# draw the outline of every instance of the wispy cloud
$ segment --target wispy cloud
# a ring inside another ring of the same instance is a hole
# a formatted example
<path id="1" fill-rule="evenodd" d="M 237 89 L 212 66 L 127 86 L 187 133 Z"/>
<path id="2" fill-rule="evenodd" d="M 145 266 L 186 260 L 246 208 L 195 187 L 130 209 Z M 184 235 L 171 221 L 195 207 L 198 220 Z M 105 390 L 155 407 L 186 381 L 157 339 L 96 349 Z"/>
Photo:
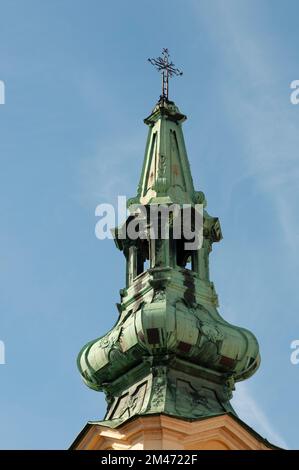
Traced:
<path id="1" fill-rule="evenodd" d="M 231 121 L 238 136 L 242 137 L 243 154 L 246 159 L 248 174 L 254 177 L 262 193 L 270 195 L 284 240 L 291 253 L 298 252 L 299 234 L 299 223 L 297 203 L 299 192 L 298 180 L 299 176 L 299 161 L 298 157 L 299 137 L 294 114 L 294 108 L 289 99 L 289 84 L 283 76 L 285 58 L 270 45 L 267 35 L 261 29 L 255 30 L 250 19 L 257 5 L 251 2 L 217 2 L 195 2 L 194 6 L 199 14 L 199 19 L 205 26 L 211 40 L 219 51 L 219 56 L 225 57 L 225 66 L 233 78 L 219 83 L 219 92 L 228 117 Z"/>
<path id="2" fill-rule="evenodd" d="M 78 174 L 79 186 L 77 197 L 83 205 L 91 206 L 89 205 L 96 205 L 104 202 L 115 203 L 118 195 L 127 195 L 129 198 L 135 196 L 137 187 L 138 175 L 142 162 L 140 158 L 140 150 L 143 146 L 139 135 L 123 136 L 118 136 L 117 140 L 109 139 L 109 142 L 101 141 L 95 150 L 93 155 L 84 158 L 80 161 Z"/>
<path id="3" fill-rule="evenodd" d="M 232 401 L 232 403 L 239 417 L 256 431 L 272 443 L 287 450 L 288 446 L 282 437 L 275 430 L 264 412 L 253 397 L 247 384 L 245 383 L 237 384 L 237 391 Z"/>

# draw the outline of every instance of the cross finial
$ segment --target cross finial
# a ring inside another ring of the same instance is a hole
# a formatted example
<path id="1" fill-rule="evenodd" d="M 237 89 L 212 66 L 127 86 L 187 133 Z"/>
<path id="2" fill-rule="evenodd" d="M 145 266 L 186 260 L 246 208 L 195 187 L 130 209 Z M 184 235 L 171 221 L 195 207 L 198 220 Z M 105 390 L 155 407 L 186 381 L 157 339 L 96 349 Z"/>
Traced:
<path id="1" fill-rule="evenodd" d="M 149 58 L 148 61 L 153 65 L 154 65 L 159 72 L 162 72 L 162 96 L 161 94 L 162 99 L 168 100 L 169 84 L 169 77 L 172 77 L 174 75 L 181 75 L 184 73 L 177 68 L 176 68 L 174 64 L 170 60 L 170 56 L 169 52 L 167 48 L 163 48 L 162 53 L 162 57 L 154 58 Z"/>

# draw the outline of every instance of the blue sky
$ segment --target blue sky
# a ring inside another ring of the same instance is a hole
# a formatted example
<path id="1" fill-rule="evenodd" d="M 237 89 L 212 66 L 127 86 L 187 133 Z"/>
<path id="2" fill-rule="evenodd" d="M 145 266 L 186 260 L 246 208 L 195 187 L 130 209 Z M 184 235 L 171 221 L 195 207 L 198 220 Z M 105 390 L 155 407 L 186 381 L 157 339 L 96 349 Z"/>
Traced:
<path id="1" fill-rule="evenodd" d="M 0 79 L 6 84 L 6 104 L 0 106 L 0 339 L 6 343 L 6 365 L 0 365 L 0 449 L 67 448 L 87 421 L 102 418 L 105 410 L 104 396 L 84 387 L 76 368 L 76 356 L 82 345 L 107 331 L 116 320 L 119 291 L 124 285 L 124 259 L 111 240 L 98 241 L 94 234 L 96 205 L 102 202 L 115 202 L 117 195 L 135 195 L 142 162 L 147 130 L 142 120 L 151 110 L 160 92 L 160 77 L 146 61 L 147 57 L 157 56 L 163 47 L 168 47 L 177 65 L 183 68 L 185 75 L 172 81 L 170 95 L 189 118 L 183 128 L 196 189 L 206 192 L 209 213 L 220 218 L 224 237 L 211 254 L 211 275 L 220 299 L 220 312 L 225 319 L 253 330 L 260 343 L 263 364 L 253 378 L 237 386 L 233 402 L 241 418 L 272 442 L 290 448 L 299 448 L 298 421 L 299 366 L 290 363 L 290 342 L 299 338 L 298 285 L 299 252 L 298 187 L 299 107 L 290 103 L 290 82 L 299 78 L 297 2 L 268 0 L 138 0 L 105 2 L 100 0 L 0 0 Z"/>

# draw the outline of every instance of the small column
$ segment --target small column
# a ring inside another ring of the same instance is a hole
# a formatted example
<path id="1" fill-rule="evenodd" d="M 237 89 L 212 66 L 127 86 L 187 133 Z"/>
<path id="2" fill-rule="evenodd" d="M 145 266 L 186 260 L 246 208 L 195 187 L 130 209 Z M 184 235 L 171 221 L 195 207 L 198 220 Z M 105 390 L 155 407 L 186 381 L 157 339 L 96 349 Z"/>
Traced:
<path id="1" fill-rule="evenodd" d="M 209 271 L 209 254 L 211 250 L 211 244 L 210 240 L 204 238 L 202 248 L 201 247 L 199 251 L 198 249 L 197 255 L 198 271 L 200 279 L 205 280 L 203 281 L 208 281 L 210 280 Z"/>
<path id="2" fill-rule="evenodd" d="M 128 260 L 128 282 L 129 286 L 132 285 L 132 284 L 134 280 L 137 275 L 137 250 L 136 246 L 131 246 L 129 247 Z"/>

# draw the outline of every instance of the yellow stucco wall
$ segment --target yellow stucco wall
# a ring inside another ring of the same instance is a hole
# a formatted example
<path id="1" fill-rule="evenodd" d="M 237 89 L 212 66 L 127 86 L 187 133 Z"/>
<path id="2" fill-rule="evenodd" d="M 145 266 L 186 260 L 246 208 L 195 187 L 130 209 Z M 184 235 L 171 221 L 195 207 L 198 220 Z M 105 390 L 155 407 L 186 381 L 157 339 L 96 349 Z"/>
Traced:
<path id="1" fill-rule="evenodd" d="M 163 415 L 157 416 L 143 416 L 127 422 L 115 429 L 95 424 L 90 425 L 85 434 L 75 442 L 74 449 L 95 450 L 160 450 L 164 449 L 171 450 L 270 450 L 272 445 L 267 446 L 254 432 L 250 432 L 246 427 L 229 415 L 223 415 L 192 422 Z"/>

